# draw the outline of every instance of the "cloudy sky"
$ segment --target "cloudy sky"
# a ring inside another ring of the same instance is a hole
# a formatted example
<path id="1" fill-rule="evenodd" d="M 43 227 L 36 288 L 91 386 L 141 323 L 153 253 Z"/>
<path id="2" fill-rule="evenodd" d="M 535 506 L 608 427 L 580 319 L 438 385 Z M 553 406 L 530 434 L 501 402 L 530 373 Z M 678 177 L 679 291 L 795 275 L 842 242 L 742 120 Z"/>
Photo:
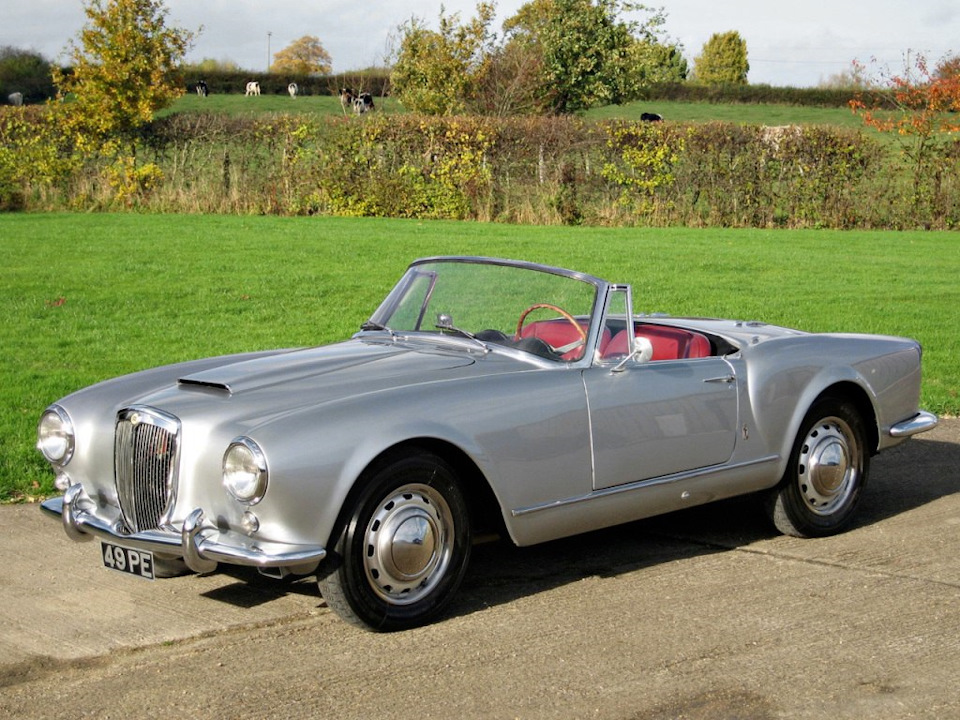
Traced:
<path id="1" fill-rule="evenodd" d="M 681 44 L 690 63 L 713 33 L 737 30 L 747 42 L 751 83 L 815 87 L 821 80 L 849 69 L 853 59 L 897 73 L 903 72 L 905 59 L 921 52 L 934 62 L 947 54 L 960 54 L 960 2 L 956 0 L 814 0 L 785 3 L 757 0 L 648 0 L 647 5 L 664 8 L 667 15 L 666 33 Z M 335 71 L 350 71 L 382 63 L 398 26 L 416 15 L 434 28 L 442 2 L 448 14 L 459 12 L 464 21 L 474 14 L 475 0 L 165 0 L 173 24 L 200 33 L 188 60 L 197 61 L 206 58 L 232 61 L 249 70 L 263 71 L 270 56 L 304 35 L 316 35 L 331 55 Z M 2 0 L 0 7 L 0 45 L 33 50 L 54 61 L 85 23 L 82 0 Z M 497 25 L 515 12 L 526 0 L 499 0 Z"/>

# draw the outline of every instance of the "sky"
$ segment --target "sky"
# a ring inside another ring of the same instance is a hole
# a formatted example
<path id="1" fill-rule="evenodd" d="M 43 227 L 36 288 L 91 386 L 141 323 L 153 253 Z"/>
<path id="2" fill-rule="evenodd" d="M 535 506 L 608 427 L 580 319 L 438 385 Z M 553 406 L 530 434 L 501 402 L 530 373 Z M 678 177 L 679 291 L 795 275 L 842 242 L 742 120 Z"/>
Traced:
<path id="1" fill-rule="evenodd" d="M 747 43 L 750 83 L 809 88 L 850 69 L 854 59 L 863 63 L 874 73 L 901 74 L 920 52 L 934 64 L 944 56 L 960 54 L 960 1 L 951 0 L 806 0 L 783 3 L 767 0 L 648 0 L 647 6 L 664 8 L 667 20 L 664 29 L 669 39 L 682 45 L 690 66 L 712 34 L 736 30 Z M 475 15 L 476 0 L 190 0 L 165 0 L 171 24 L 199 33 L 187 60 L 197 62 L 206 58 L 233 62 L 246 70 L 265 72 L 269 57 L 305 35 L 317 36 L 331 56 L 335 73 L 384 64 L 398 27 L 414 16 L 436 29 L 441 3 L 449 16 L 458 12 L 464 22 Z M 0 45 L 35 51 L 55 62 L 85 24 L 82 0 L 0 0 Z M 496 29 L 522 5 L 526 0 L 499 0 Z"/>

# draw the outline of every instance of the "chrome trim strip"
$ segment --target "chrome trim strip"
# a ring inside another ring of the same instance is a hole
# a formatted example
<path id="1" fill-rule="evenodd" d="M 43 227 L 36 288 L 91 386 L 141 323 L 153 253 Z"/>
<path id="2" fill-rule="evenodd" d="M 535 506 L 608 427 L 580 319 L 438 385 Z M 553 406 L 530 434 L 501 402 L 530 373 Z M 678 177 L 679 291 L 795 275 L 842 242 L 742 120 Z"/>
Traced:
<path id="1" fill-rule="evenodd" d="M 888 433 L 891 437 L 898 438 L 910 437 L 910 436 L 931 430 L 938 424 L 939 419 L 935 414 L 925 411 L 920 411 L 918 414 L 906 420 L 896 423 L 890 427 Z"/>
<path id="2" fill-rule="evenodd" d="M 757 465 L 780 461 L 780 456 L 773 454 L 758 459 L 730 465 L 712 466 L 691 471 L 600 489 L 586 494 L 512 510 L 510 515 L 517 517 L 549 509 L 555 509 L 645 488 L 674 483 L 716 473 L 722 471 L 736 470 Z"/>

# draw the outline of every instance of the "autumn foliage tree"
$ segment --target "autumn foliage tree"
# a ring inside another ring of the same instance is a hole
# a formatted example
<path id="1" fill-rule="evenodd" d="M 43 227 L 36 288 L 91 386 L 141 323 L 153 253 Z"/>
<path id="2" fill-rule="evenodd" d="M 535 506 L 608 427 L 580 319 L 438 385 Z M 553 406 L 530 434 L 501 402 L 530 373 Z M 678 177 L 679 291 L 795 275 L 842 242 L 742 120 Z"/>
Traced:
<path id="1" fill-rule="evenodd" d="M 169 105 L 185 91 L 178 69 L 193 40 L 193 33 L 167 25 L 167 12 L 161 0 L 87 0 L 84 9 L 87 21 L 78 38 L 68 46 L 69 69 L 54 69 L 54 81 L 61 99 L 71 100 L 54 106 L 59 123 L 81 155 L 100 154 L 114 160 L 108 171 L 108 179 L 118 199 L 126 200 L 158 183 L 163 174 L 156 165 L 139 166 L 137 162 L 137 139 L 140 129 L 152 120 L 155 112 Z"/>
<path id="2" fill-rule="evenodd" d="M 723 33 L 716 33 L 703 45 L 701 54 L 694 59 L 694 75 L 697 82 L 708 85 L 746 85 L 749 68 L 748 56 L 746 42 L 736 30 Z"/>
<path id="3" fill-rule="evenodd" d="M 411 111 L 434 115 L 452 115 L 466 111 L 475 94 L 476 88 L 482 84 L 490 55 L 491 35 L 489 29 L 494 13 L 493 5 L 481 2 L 477 7 L 477 16 L 466 23 L 461 23 L 459 14 L 448 15 L 441 9 L 438 31 L 430 30 L 419 19 L 413 19 L 400 28 L 402 37 L 399 51 L 392 67 L 391 84 L 398 100 Z"/>
<path id="4" fill-rule="evenodd" d="M 274 55 L 274 60 L 270 67 L 271 72 L 277 74 L 287 73 L 294 75 L 324 75 L 330 73 L 332 69 L 332 59 L 321 43 L 318 37 L 306 35 L 296 40 L 287 47 Z"/>
<path id="5" fill-rule="evenodd" d="M 958 143 L 953 137 L 960 129 L 960 71 L 949 61 L 943 61 L 935 68 L 931 68 L 924 54 L 916 54 L 912 67 L 907 67 L 903 74 L 886 77 L 880 84 L 883 90 L 858 94 L 850 103 L 851 107 L 863 120 L 865 124 L 881 132 L 893 134 L 898 140 L 903 153 L 912 165 L 914 205 L 929 204 L 932 208 L 938 205 L 941 189 L 940 180 L 945 164 L 956 162 Z"/>
<path id="6" fill-rule="evenodd" d="M 71 67 L 66 71 L 55 69 L 54 79 L 61 96 L 72 96 L 73 101 L 66 106 L 70 111 L 70 128 L 89 141 L 126 144 L 130 152 L 134 152 L 133 143 L 139 128 L 151 121 L 155 112 L 167 106 L 184 92 L 178 68 L 193 39 L 193 33 L 166 25 L 167 11 L 160 0 L 89 0 L 84 9 L 88 22 L 79 34 L 79 44 L 72 42 L 68 48 Z"/>

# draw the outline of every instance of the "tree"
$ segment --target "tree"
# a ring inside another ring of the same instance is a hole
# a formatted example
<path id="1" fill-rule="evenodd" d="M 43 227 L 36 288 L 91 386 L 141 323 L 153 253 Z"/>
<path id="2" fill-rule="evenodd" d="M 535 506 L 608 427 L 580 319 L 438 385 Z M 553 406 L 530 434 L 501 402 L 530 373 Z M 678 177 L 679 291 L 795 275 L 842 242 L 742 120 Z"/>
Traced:
<path id="1" fill-rule="evenodd" d="M 700 55 L 694 59 L 694 75 L 697 82 L 709 85 L 729 84 L 746 85 L 749 68 L 746 43 L 736 30 L 723 33 L 715 33 L 704 45 Z"/>
<path id="2" fill-rule="evenodd" d="M 332 69 L 332 62 L 331 57 L 321 44 L 319 38 L 312 36 L 303 36 L 284 49 L 274 55 L 274 61 L 270 67 L 271 72 L 277 74 L 286 73 L 296 75 L 325 75 L 330 73 Z"/>
<path id="3" fill-rule="evenodd" d="M 94 148 L 117 152 L 119 144 L 132 157 L 136 156 L 135 141 L 138 130 L 152 119 L 155 112 L 167 106 L 184 92 L 177 70 L 194 37 L 193 33 L 166 25 L 167 12 L 161 0 L 88 0 L 84 9 L 88 22 L 79 34 L 79 45 L 72 41 L 68 49 L 72 67 L 66 71 L 54 69 L 54 81 L 62 95 L 73 95 L 74 102 L 62 104 L 65 128 L 74 132 L 81 147 Z"/>
<path id="4" fill-rule="evenodd" d="M 44 100 L 53 96 L 54 88 L 52 83 L 50 63 L 38 53 L 4 46 L 0 51 L 0 98 L 6 98 L 10 93 L 21 92 L 26 102 L 35 102 Z"/>
<path id="5" fill-rule="evenodd" d="M 618 103 L 636 96 L 640 88 L 651 83 L 681 79 L 686 76 L 686 64 L 678 45 L 671 45 L 664 39 L 662 30 L 666 18 L 662 9 L 655 10 L 628 0 L 531 0 L 503 24 L 510 41 L 524 44 L 540 57 L 541 73 L 537 87 L 544 96 L 542 103 L 557 114 L 574 112 L 605 103 Z M 624 14 L 646 12 L 644 20 L 623 20 Z"/>
<path id="6" fill-rule="evenodd" d="M 913 199 L 915 207 L 926 203 L 932 208 L 936 208 L 941 199 L 942 188 L 940 182 L 944 166 L 956 162 L 954 154 L 958 143 L 950 137 L 960 131 L 960 72 L 951 69 L 950 60 L 943 61 L 932 70 L 924 54 L 916 54 L 912 67 L 907 67 L 902 75 L 886 76 L 877 86 L 883 86 L 870 97 L 860 92 L 850 103 L 851 107 L 863 120 L 865 124 L 882 132 L 893 134 L 911 164 L 913 173 Z"/>
<path id="7" fill-rule="evenodd" d="M 631 46 L 628 60 L 632 95 L 647 85 L 659 83 L 681 83 L 688 77 L 688 64 L 682 53 L 682 47 L 677 44 L 666 44 L 654 39 L 652 40 L 637 40 Z"/>
<path id="8" fill-rule="evenodd" d="M 960 77 L 960 54 L 941 58 L 936 67 L 934 73 L 935 78 L 945 80 Z"/>
<path id="9" fill-rule="evenodd" d="M 619 13 L 625 6 L 618 0 L 532 0 L 518 10 L 517 15 L 507 21 L 503 27 L 519 41 L 534 47 L 541 57 L 542 68 L 540 88 L 546 95 L 546 102 L 553 113 L 563 114 L 584 110 L 595 105 L 622 101 L 627 89 L 627 58 L 633 38 L 633 25 L 619 20 Z"/>
<path id="10" fill-rule="evenodd" d="M 481 2 L 477 7 L 477 17 L 462 26 L 459 14 L 448 16 L 441 7 L 438 32 L 428 29 L 421 20 L 414 18 L 400 28 L 401 42 L 391 73 L 391 86 L 396 97 L 408 110 L 435 115 L 450 115 L 464 112 L 474 99 L 476 89 L 482 82 L 492 50 L 492 41 L 489 26 L 494 14 L 494 5 Z"/>

